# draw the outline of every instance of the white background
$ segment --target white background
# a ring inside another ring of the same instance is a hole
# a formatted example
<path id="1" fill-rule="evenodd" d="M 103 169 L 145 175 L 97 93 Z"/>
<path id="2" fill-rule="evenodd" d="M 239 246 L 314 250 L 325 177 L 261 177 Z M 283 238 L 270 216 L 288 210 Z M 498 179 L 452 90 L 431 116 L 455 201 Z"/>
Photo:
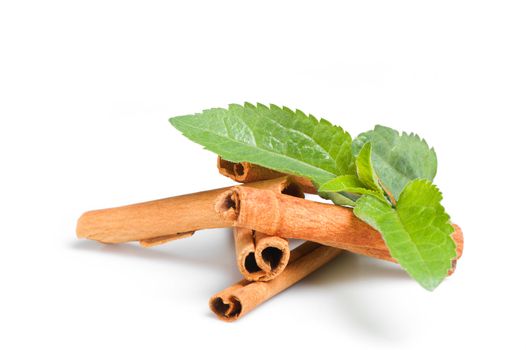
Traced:
<path id="1" fill-rule="evenodd" d="M 0 1 L 0 236 L 0 349 L 107 349 L 242 348 L 267 349 L 271 347 L 439 349 L 480 348 L 525 349 L 525 304 L 524 153 L 526 149 L 523 122 L 526 115 L 526 12 L 522 1 L 454 1 L 433 2 L 413 1 L 250 1 Z M 330 120 L 356 135 L 378 123 L 422 135 L 436 148 L 440 166 L 436 182 L 444 193 L 444 206 L 465 231 L 466 249 L 455 274 L 430 294 L 393 265 L 347 254 L 231 325 L 217 320 L 208 308 L 208 297 L 240 278 L 234 264 L 232 237 L 227 230 L 200 231 L 193 238 L 146 250 L 135 244 L 108 246 L 75 239 L 76 218 L 84 211 L 229 185 L 230 181 L 215 174 L 215 156 L 182 137 L 168 122 L 169 117 L 247 101 L 286 105 Z"/>

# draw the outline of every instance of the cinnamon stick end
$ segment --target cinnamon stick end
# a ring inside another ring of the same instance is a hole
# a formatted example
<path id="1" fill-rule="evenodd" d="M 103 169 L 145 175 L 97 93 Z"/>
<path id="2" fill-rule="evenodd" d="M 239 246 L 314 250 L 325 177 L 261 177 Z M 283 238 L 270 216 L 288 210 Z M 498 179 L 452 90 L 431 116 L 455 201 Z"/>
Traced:
<path id="1" fill-rule="evenodd" d="M 461 229 L 458 225 L 454 224 L 451 225 L 454 227 L 454 231 L 451 236 L 455 242 L 456 246 L 456 251 L 457 255 L 456 257 L 452 262 L 451 268 L 448 272 L 448 276 L 451 276 L 454 272 L 456 268 L 458 260 L 462 255 L 463 253 L 464 241 L 463 233 Z"/>
<path id="2" fill-rule="evenodd" d="M 236 163 L 231 162 L 225 160 L 218 156 L 217 161 L 217 167 L 220 173 L 221 174 L 234 180 L 235 182 L 236 178 L 234 171 L 234 167 Z"/>
<path id="3" fill-rule="evenodd" d="M 456 258 L 457 260 L 462 256 L 463 252 L 464 242 L 464 238 L 463 233 L 460 227 L 456 224 L 451 224 L 454 228 L 454 233 L 453 231 L 452 237 L 454 240 L 456 244 L 456 250 L 457 256 Z"/>
<path id="4" fill-rule="evenodd" d="M 238 319 L 242 311 L 242 305 L 239 299 L 231 295 L 227 300 L 221 296 L 215 296 L 210 299 L 209 304 L 210 308 L 216 315 L 220 319 L 224 321 L 230 322 L 234 321 Z"/>
<path id="5" fill-rule="evenodd" d="M 268 272 L 263 271 L 257 263 L 253 245 L 250 246 L 247 246 L 237 253 L 237 263 L 239 271 L 243 275 L 246 280 L 251 281 L 255 281 L 262 280 Z"/>
<path id="6" fill-rule="evenodd" d="M 222 218 L 227 220 L 234 221 L 236 220 L 239 214 L 240 204 L 239 196 L 237 192 L 233 189 L 224 192 L 218 196 L 215 205 L 215 210 L 220 214 Z"/>
<path id="7" fill-rule="evenodd" d="M 256 264 L 266 273 L 257 280 L 262 281 L 268 281 L 274 278 L 282 272 L 288 264 L 290 257 L 290 251 L 287 240 L 279 237 L 271 236 L 258 239 L 258 243 L 256 246 L 255 254 Z"/>
<path id="8" fill-rule="evenodd" d="M 290 251 L 287 249 L 280 249 L 276 247 L 267 247 L 262 252 L 258 253 L 251 252 L 241 257 L 240 261 L 238 263 L 239 270 L 246 280 L 255 282 L 260 281 L 266 282 L 272 280 L 283 271 L 286 267 L 290 257 Z"/>
<path id="9" fill-rule="evenodd" d="M 94 225 L 95 223 L 93 219 L 95 211 L 89 211 L 82 214 L 77 221 L 76 232 L 77 238 L 95 239 L 94 236 Z"/>

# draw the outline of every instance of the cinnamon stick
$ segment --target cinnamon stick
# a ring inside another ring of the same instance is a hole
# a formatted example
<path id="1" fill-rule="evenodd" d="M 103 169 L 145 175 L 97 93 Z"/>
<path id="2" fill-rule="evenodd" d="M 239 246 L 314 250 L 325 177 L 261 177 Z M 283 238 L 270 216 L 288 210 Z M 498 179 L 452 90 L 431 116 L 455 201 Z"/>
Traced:
<path id="1" fill-rule="evenodd" d="M 292 251 L 289 263 L 281 274 L 269 282 L 251 282 L 245 279 L 235 284 L 216 294 L 210 299 L 209 304 L 212 311 L 217 315 L 219 319 L 226 321 L 234 321 L 241 317 L 265 301 L 296 283 L 334 258 L 343 251 L 336 248 L 323 246 L 312 242 L 306 242 L 301 245 Z"/>
<path id="2" fill-rule="evenodd" d="M 131 241 L 142 241 L 145 246 L 163 239 L 176 238 L 182 232 L 189 232 L 209 228 L 232 227 L 235 219 L 234 211 L 227 208 L 215 208 L 216 202 L 220 205 L 230 206 L 229 199 L 220 197 L 225 195 L 225 189 L 214 190 L 201 192 L 113 208 L 89 211 L 81 215 L 77 223 L 77 236 L 106 243 L 121 243 Z M 229 212 L 233 213 L 230 217 Z"/>
<path id="3" fill-rule="evenodd" d="M 233 219 L 228 217 L 229 208 L 216 208 L 215 205 L 229 205 L 228 201 L 221 197 L 228 188 L 222 188 L 213 190 L 184 195 L 125 206 L 91 211 L 84 213 L 77 222 L 77 236 L 107 243 L 121 243 L 131 241 L 140 241 L 142 245 L 149 246 L 163 243 L 172 240 L 191 236 L 194 231 L 209 228 L 233 227 Z M 289 178 L 282 178 L 255 182 L 245 185 L 257 188 L 263 188 L 285 194 L 297 196 L 303 196 L 301 189 Z"/>
<path id="4" fill-rule="evenodd" d="M 304 193 L 316 194 L 317 192 L 316 188 L 309 179 L 299 176 L 289 175 L 279 172 L 247 162 L 234 163 L 226 160 L 218 156 L 217 161 L 217 166 L 220 173 L 221 174 L 232 179 L 237 182 L 246 183 L 257 181 L 272 179 L 285 176 L 291 176 L 294 182 L 300 185 Z"/>
<path id="5" fill-rule="evenodd" d="M 222 198 L 229 202 L 217 206 L 220 213 L 224 211 L 234 222 L 235 226 L 251 229 L 282 237 L 306 240 L 385 260 L 395 261 L 390 255 L 387 247 L 378 231 L 356 217 L 351 209 L 340 206 L 315 202 L 299 198 L 277 194 L 271 191 L 244 187 L 235 187 L 223 193 Z M 457 247 L 457 260 L 461 256 L 463 248 L 463 236 L 460 227 L 454 225 L 455 231 L 452 235 Z"/>

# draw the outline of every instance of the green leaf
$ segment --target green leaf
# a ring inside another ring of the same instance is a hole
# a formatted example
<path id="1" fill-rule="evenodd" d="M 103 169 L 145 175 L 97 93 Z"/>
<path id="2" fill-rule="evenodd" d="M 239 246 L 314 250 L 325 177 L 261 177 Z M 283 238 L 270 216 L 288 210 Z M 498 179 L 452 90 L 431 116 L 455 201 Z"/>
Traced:
<path id="1" fill-rule="evenodd" d="M 350 193 L 342 192 L 318 192 L 318 195 L 323 198 L 326 199 L 330 200 L 334 203 L 341 206 L 345 206 L 354 207 L 356 201 L 359 197 Z"/>
<path id="2" fill-rule="evenodd" d="M 372 147 L 370 142 L 367 142 L 362 148 L 359 153 L 356 159 L 356 163 L 357 173 L 359 180 L 368 188 L 379 193 L 383 193 L 383 190 L 380 185 L 378 181 L 378 177 L 373 167 L 372 160 Z"/>
<path id="3" fill-rule="evenodd" d="M 319 191 L 324 192 L 335 192 L 346 191 L 353 192 L 349 189 L 360 189 L 365 190 L 364 185 L 360 181 L 357 176 L 353 175 L 342 175 L 327 182 L 323 184 L 319 187 Z"/>
<path id="4" fill-rule="evenodd" d="M 354 141 L 352 145 L 353 154 L 357 156 L 369 141 L 372 145 L 372 160 L 373 166 L 382 184 L 388 192 L 392 194 L 397 201 L 401 192 L 410 181 L 418 178 L 425 179 L 432 181 L 436 175 L 437 165 L 436 155 L 434 149 L 430 149 L 425 140 L 421 139 L 418 135 L 403 133 L 400 136 L 399 132 L 393 129 L 377 125 L 373 130 L 360 134 Z"/>
<path id="5" fill-rule="evenodd" d="M 242 106 L 235 104 L 230 105 L 228 109 L 217 108 L 206 110 L 199 114 L 176 117 L 169 119 L 172 125 L 193 141 L 216 153 L 227 160 L 234 162 L 246 161 L 286 173 L 307 177 L 317 184 L 324 183 L 338 176 L 350 173 L 354 160 L 351 149 L 352 139 L 347 132 L 323 119 L 319 120 L 298 110 L 294 111 L 285 107 L 281 108 L 274 105 L 267 107 L 261 104 L 253 105 L 247 103 Z"/>
<path id="6" fill-rule="evenodd" d="M 385 200 L 383 196 L 383 192 L 379 192 L 365 188 L 364 184 L 360 182 L 357 176 L 353 175 L 343 175 L 328 181 L 320 186 L 318 190 L 321 192 L 330 193 L 335 192 L 343 194 L 360 194 L 358 195 L 368 194 L 376 197 L 380 199 Z"/>
<path id="7" fill-rule="evenodd" d="M 446 276 L 456 255 L 456 247 L 451 235 L 454 230 L 449 221 L 449 217 L 440 203 L 442 196 L 437 187 L 427 180 L 418 179 L 411 182 L 407 185 L 401 194 L 395 209 L 375 197 L 366 195 L 359 199 L 354 210 L 355 215 L 376 229 L 380 232 L 391 254 L 408 273 L 426 289 L 431 290 L 437 287 Z"/>

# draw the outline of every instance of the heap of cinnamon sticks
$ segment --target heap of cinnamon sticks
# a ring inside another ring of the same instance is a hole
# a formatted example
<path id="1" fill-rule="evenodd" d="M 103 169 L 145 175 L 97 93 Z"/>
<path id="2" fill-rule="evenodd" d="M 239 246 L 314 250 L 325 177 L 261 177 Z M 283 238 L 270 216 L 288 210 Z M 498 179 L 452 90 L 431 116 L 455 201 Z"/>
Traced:
<path id="1" fill-rule="evenodd" d="M 218 158 L 217 166 L 221 174 L 244 184 L 226 188 L 217 189 L 120 207 L 86 212 L 78 219 L 77 236 L 106 243 L 120 243 L 137 241 L 145 248 L 192 236 L 196 230 L 212 228 L 232 227 L 235 241 L 237 267 L 245 278 L 212 296 L 209 303 L 211 309 L 221 320 L 234 321 L 273 296 L 294 284 L 328 262 L 342 252 L 347 251 L 397 263 L 391 256 L 379 232 L 354 216 L 352 209 L 340 206 L 311 201 L 304 198 L 304 193 L 316 193 L 316 189 L 308 179 L 284 174 L 249 163 L 234 163 Z M 463 243 L 462 230 L 454 224 L 455 231 L 452 236 L 456 244 L 457 260 L 462 255 Z M 290 252 L 287 239 L 299 239 L 307 241 Z M 456 259 L 450 273 L 454 270 Z"/>

